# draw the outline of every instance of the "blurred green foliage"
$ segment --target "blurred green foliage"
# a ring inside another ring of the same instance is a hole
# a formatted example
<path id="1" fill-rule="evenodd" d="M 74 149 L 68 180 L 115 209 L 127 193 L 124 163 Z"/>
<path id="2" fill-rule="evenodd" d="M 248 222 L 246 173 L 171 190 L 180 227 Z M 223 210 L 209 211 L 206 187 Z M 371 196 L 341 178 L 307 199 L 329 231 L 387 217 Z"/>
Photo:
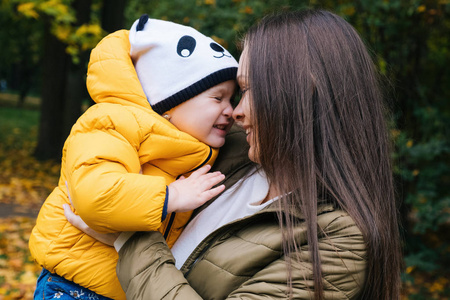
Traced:
<path id="1" fill-rule="evenodd" d="M 3 0 L 2 5 L 4 8 L 15 9 L 22 18 L 34 19 L 36 24 L 45 22 L 49 22 L 52 34 L 67 45 L 66 52 L 72 56 L 74 62 L 78 62 L 79 54 L 85 50 L 92 49 L 106 33 L 101 27 L 100 21 L 100 10 L 102 2 L 99 0 L 92 0 L 91 9 L 91 20 L 88 24 L 75 25 L 76 21 L 76 12 L 72 4 L 76 1 L 70 0 Z"/>
<path id="2" fill-rule="evenodd" d="M 9 1 L 2 0 L 0 6 L 0 79 L 9 79 L 10 88 L 20 91 L 28 91 L 31 85 L 36 86 L 40 81 L 31 77 L 31 71 L 37 67 L 42 52 L 40 40 L 42 39 L 43 26 L 16 12 L 15 8 Z"/>
<path id="3" fill-rule="evenodd" d="M 230 50 L 235 56 L 239 55 L 239 41 L 249 27 L 264 15 L 274 11 L 312 7 L 324 8 L 335 12 L 350 22 L 358 31 L 366 42 L 385 82 L 387 104 L 392 112 L 391 131 L 395 149 L 393 157 L 400 211 L 403 219 L 402 231 L 405 238 L 405 285 L 410 291 L 411 299 L 427 299 L 449 297 L 449 281 L 442 279 L 450 275 L 445 265 L 450 265 L 450 225 L 450 136 L 448 127 L 450 119 L 450 0 L 444 0 L 311 0 L 307 1 L 295 0 L 175 0 L 167 1 L 145 0 L 128 0 L 125 13 L 127 28 L 142 14 L 146 13 L 155 18 L 160 18 L 191 26 L 210 36 Z M 23 31 L 30 30 L 25 17 L 35 19 L 38 25 L 40 16 L 45 15 L 53 20 L 53 32 L 68 44 L 68 52 L 76 56 L 78 49 L 90 47 L 106 33 L 98 27 L 101 0 L 93 0 L 92 23 L 72 28 L 73 16 L 69 0 L 10 0 L 3 1 L 0 13 L 2 20 L 11 20 L 13 25 L 19 19 L 20 26 L 11 29 L 17 31 L 17 36 L 24 35 Z M 0 54 L 0 69 L 15 59 L 19 52 L 12 42 L 8 41 L 9 48 Z M 5 41 L 7 31 L 0 29 L 0 41 Z M 28 35 L 27 39 L 39 36 L 39 26 L 35 33 Z M 7 22 L 1 22 L 3 28 L 10 28 Z M 424 278 L 428 278 L 430 282 L 426 286 Z M 33 55 L 40 56 L 37 48 Z"/>
<path id="4" fill-rule="evenodd" d="M 130 1 L 126 11 L 126 18 L 130 26 L 142 14 L 147 13 L 150 17 L 163 19 L 190 26 L 195 28 L 204 34 L 212 37 L 218 42 L 228 49 L 232 54 L 238 57 L 239 53 L 237 48 L 240 38 L 244 35 L 247 28 L 253 24 L 262 16 L 280 5 L 283 1 L 268 0 L 263 2 L 262 1 L 220 0 L 187 0 L 159 1 L 146 0 L 142 1 Z"/>

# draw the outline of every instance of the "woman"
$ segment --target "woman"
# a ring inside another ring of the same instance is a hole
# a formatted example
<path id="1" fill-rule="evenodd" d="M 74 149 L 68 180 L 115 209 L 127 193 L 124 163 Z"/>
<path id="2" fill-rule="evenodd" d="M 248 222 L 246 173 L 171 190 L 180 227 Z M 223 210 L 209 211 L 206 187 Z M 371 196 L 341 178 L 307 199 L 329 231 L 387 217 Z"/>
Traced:
<path id="1" fill-rule="evenodd" d="M 159 232 L 135 233 L 121 248 L 116 272 L 128 299 L 245 299 L 249 298 L 340 299 L 398 299 L 400 286 L 399 276 L 401 259 L 397 219 L 390 163 L 387 131 L 383 114 L 382 97 L 378 87 L 375 69 L 365 47 L 355 30 L 341 18 L 329 12 L 317 10 L 307 10 L 266 17 L 246 35 L 237 78 L 243 94 L 233 116 L 246 132 L 249 145 L 248 157 L 261 167 L 248 174 L 195 216 L 175 245 L 172 254 Z M 230 153 L 225 150 L 217 168 L 225 164 L 228 185 L 253 167 L 240 163 L 236 157 L 226 158 Z M 238 211 L 224 218 L 225 225 L 216 220 L 238 206 Z"/>

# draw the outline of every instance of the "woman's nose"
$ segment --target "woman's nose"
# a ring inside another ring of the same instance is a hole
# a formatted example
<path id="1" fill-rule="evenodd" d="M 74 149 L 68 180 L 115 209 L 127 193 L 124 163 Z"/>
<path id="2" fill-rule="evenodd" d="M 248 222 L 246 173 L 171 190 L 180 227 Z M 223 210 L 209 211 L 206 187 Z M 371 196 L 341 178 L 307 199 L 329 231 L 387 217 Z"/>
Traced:
<path id="1" fill-rule="evenodd" d="M 232 115 L 235 121 L 242 121 L 244 117 L 244 115 L 242 107 L 242 101 L 240 101 L 238 105 L 235 107 L 233 112 Z"/>

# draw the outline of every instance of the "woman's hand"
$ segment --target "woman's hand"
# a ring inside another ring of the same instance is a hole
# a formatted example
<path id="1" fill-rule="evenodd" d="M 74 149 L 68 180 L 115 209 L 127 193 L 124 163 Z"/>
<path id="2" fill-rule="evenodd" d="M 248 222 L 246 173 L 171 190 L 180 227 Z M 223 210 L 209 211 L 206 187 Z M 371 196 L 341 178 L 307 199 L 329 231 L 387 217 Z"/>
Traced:
<path id="1" fill-rule="evenodd" d="M 187 178 L 182 177 L 169 185 L 168 187 L 169 193 L 167 208 L 168 213 L 175 212 L 182 212 L 192 210 L 202 205 L 209 200 L 221 193 L 225 188 L 224 184 L 213 188 L 213 187 L 225 179 L 225 176 L 219 172 L 208 173 L 212 166 L 206 165 L 195 171 Z"/>
<path id="2" fill-rule="evenodd" d="M 63 204 L 64 212 L 65 216 L 70 223 L 77 228 L 97 240 L 105 244 L 110 246 L 114 246 L 114 243 L 120 233 L 108 233 L 104 234 L 93 230 L 82 220 L 80 216 L 75 214 L 71 209 L 71 206 L 68 204 Z"/>

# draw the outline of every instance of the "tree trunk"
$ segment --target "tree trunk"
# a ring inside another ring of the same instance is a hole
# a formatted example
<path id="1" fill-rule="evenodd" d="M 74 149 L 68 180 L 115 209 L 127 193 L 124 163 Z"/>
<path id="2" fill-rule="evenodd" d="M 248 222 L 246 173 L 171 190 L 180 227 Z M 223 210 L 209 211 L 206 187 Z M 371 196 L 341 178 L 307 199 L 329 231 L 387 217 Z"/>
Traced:
<path id="1" fill-rule="evenodd" d="M 63 125 L 63 130 L 62 132 L 64 140 L 68 136 L 73 125 L 81 114 L 81 107 L 83 99 L 85 99 L 89 97 L 86 86 L 86 71 L 89 54 L 86 50 L 79 55 L 79 63 L 75 64 L 71 59 L 69 62 L 68 73 L 66 79 L 65 99 Z M 76 26 L 81 26 L 82 24 L 89 23 L 92 0 L 76 0 L 72 5 L 76 12 Z"/>
<path id="2" fill-rule="evenodd" d="M 68 59 L 69 59 L 65 52 L 65 45 L 56 38 L 50 31 L 51 24 L 47 20 L 44 35 L 44 48 L 42 60 L 43 68 L 42 74 L 43 78 L 42 86 L 39 130 L 38 135 L 38 143 L 34 154 L 36 158 L 40 160 L 57 159 L 61 157 L 62 148 L 64 141 L 62 137 L 62 131 L 64 100 L 65 82 Z"/>
<path id="3" fill-rule="evenodd" d="M 124 12 L 127 0 L 107 0 L 103 2 L 102 17 L 102 28 L 106 31 L 110 33 L 118 30 L 123 29 L 124 23 Z"/>

